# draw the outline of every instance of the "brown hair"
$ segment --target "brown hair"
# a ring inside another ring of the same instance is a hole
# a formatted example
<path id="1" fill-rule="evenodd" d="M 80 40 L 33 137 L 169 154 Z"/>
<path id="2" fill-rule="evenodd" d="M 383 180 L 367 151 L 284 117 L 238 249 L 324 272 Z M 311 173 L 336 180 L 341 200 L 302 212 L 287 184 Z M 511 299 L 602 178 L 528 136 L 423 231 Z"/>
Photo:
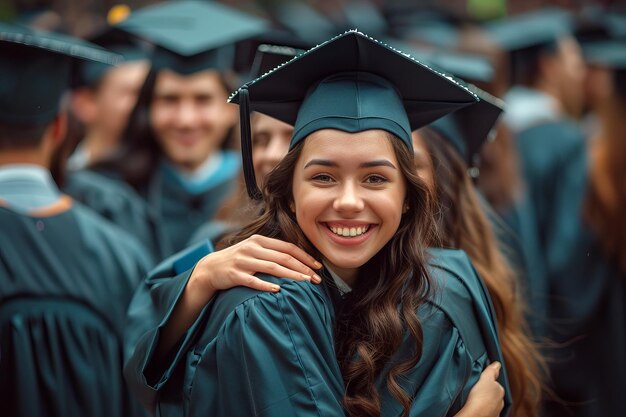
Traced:
<path id="1" fill-rule="evenodd" d="M 614 113 L 606 119 L 604 133 L 594 141 L 593 157 L 584 204 L 584 218 L 598 237 L 601 246 L 606 255 L 615 259 L 621 272 L 626 273 L 626 224 L 624 218 L 626 203 L 626 144 L 623 133 L 626 126 L 622 119 L 626 113 L 626 70 L 614 71 L 614 89 L 616 97 L 611 108 Z"/>
<path id="2" fill-rule="evenodd" d="M 398 230 L 390 241 L 369 261 L 360 270 L 357 284 L 346 300 L 345 306 L 338 315 L 335 330 L 335 348 L 346 387 L 344 406 L 349 416 L 379 416 L 381 407 L 380 397 L 375 386 L 375 380 L 399 348 L 407 330 L 415 348 L 410 358 L 393 366 L 386 377 L 388 389 L 404 408 L 403 416 L 408 416 L 412 398 L 401 388 L 399 381 L 402 375 L 415 366 L 421 357 L 422 329 L 417 314 L 418 307 L 425 302 L 431 286 L 426 264 L 425 242 L 434 239 L 434 220 L 432 216 L 432 200 L 425 185 L 417 176 L 412 153 L 399 139 L 389 135 L 407 186 L 406 200 L 411 207 L 402 217 Z M 295 244 L 314 256 L 319 254 L 302 232 L 289 206 L 292 199 L 292 180 L 294 170 L 305 140 L 294 147 L 268 176 L 264 188 L 264 206 L 262 214 L 231 240 L 232 244 L 255 234 L 278 238 Z"/>
<path id="3" fill-rule="evenodd" d="M 429 129 L 422 129 L 420 132 L 432 157 L 437 200 L 440 207 L 437 222 L 444 246 L 465 250 L 486 285 L 493 302 L 498 323 L 499 336 L 506 366 L 513 400 L 512 417 L 528 417 L 538 415 L 542 389 L 542 377 L 545 370 L 545 364 L 536 345 L 532 342 L 523 313 L 523 304 L 516 286 L 515 275 L 500 251 L 493 231 L 489 223 L 467 172 L 467 167 L 455 151 L 440 135 Z"/>

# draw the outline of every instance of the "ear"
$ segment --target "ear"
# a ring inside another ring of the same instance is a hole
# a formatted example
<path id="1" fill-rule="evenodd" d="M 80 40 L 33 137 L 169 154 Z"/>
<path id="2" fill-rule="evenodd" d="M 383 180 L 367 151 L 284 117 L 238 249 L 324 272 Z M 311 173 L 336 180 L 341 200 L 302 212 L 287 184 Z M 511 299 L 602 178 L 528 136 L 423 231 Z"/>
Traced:
<path id="1" fill-rule="evenodd" d="M 410 207 L 408 203 L 408 202 L 405 201 L 403 207 L 402 213 L 404 214 L 408 211 Z"/>
<path id="2" fill-rule="evenodd" d="M 295 213 L 296 209 L 295 211 L 295 204 L 292 200 L 289 204 L 289 207 L 292 212 Z"/>
<path id="3" fill-rule="evenodd" d="M 50 126 L 51 132 L 51 136 L 55 145 L 62 143 L 65 139 L 67 134 L 68 128 L 68 117 L 67 112 L 61 111 L 63 112 L 58 113 L 54 120 L 52 122 Z"/>

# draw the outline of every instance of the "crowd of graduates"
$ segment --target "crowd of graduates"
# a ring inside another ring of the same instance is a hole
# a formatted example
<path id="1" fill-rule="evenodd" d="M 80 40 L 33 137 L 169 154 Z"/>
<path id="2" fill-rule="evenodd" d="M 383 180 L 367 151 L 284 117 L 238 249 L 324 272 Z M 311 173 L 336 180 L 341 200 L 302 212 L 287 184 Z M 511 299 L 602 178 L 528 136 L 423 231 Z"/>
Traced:
<path id="1" fill-rule="evenodd" d="M 301 2 L 285 3 L 272 19 L 207 0 L 170 0 L 120 14 L 86 40 L 20 23 L 0 21 L 0 405 L 7 416 L 434 416 L 589 417 L 622 415 L 621 395 L 626 389 L 626 17 L 605 5 L 574 11 L 550 6 L 483 22 L 457 18 L 438 9 L 409 9 L 393 19 L 366 1 L 337 3 L 333 20 Z"/>

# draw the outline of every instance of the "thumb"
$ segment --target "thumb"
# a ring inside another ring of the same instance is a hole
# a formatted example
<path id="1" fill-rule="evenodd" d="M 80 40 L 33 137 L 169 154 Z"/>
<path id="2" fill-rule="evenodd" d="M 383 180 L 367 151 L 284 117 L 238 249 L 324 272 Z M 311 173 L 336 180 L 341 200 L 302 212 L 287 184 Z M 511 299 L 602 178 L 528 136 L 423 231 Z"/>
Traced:
<path id="1" fill-rule="evenodd" d="M 489 370 L 488 374 L 492 375 L 492 376 L 494 380 L 498 378 L 499 376 L 500 371 L 501 367 L 501 363 L 497 361 L 495 361 L 489 365 L 485 370 Z"/>

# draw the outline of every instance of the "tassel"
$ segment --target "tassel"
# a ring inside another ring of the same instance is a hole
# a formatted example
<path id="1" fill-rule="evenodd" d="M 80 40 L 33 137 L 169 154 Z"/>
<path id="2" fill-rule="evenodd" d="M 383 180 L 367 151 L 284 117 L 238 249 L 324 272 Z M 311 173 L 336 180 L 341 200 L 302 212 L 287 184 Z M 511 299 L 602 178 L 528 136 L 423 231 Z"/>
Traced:
<path id="1" fill-rule="evenodd" d="M 239 90 L 240 123 L 241 129 L 241 147 L 243 167 L 246 189 L 250 198 L 253 200 L 262 200 L 262 194 L 256 183 L 256 178 L 253 165 L 252 148 L 251 127 L 250 123 L 249 92 L 245 86 Z"/>

